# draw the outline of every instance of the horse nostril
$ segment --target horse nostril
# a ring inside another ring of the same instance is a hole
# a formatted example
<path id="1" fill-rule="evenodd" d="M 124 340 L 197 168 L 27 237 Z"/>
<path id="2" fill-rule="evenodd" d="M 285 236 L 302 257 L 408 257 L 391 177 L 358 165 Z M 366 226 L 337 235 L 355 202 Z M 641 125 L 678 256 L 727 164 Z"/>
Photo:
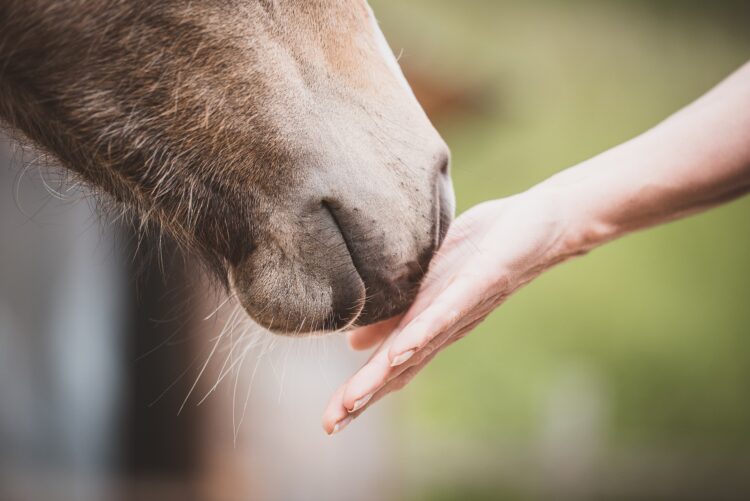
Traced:
<path id="1" fill-rule="evenodd" d="M 354 249 L 354 243 L 350 238 L 349 234 L 342 225 L 340 218 L 341 216 L 336 214 L 340 212 L 341 208 L 336 203 L 329 200 L 323 200 L 321 203 L 323 209 L 327 211 L 331 218 L 335 226 L 342 238 L 347 250 L 355 265 L 357 268 L 357 264 L 355 260 L 357 256 Z"/>
<path id="2" fill-rule="evenodd" d="M 449 175 L 450 165 L 450 155 L 446 152 L 441 154 L 438 163 L 438 171 L 443 177 L 447 177 Z"/>

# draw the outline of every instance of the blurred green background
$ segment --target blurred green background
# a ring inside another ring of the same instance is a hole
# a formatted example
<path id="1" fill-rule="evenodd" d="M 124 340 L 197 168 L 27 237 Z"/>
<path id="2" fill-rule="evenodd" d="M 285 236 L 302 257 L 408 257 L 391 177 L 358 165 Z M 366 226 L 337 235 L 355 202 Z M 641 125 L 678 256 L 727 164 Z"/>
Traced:
<path id="1" fill-rule="evenodd" d="M 700 216 L 624 238 L 545 275 L 512 298 L 468 338 L 440 356 L 400 395 L 399 439 L 410 451 L 402 465 L 409 499 L 504 499 L 550 497 L 550 493 L 623 499 L 673 497 L 684 499 L 702 493 L 749 496 L 738 484 L 750 474 L 750 201 L 744 199 Z M 420 81 L 426 82 L 423 94 L 444 93 L 432 116 L 453 151 L 453 174 L 460 212 L 481 201 L 520 192 L 552 174 L 641 133 L 705 92 L 750 57 L 750 5 L 746 2 L 619 1 L 375 0 L 371 3 L 385 33 L 420 96 Z M 416 463 L 423 475 L 413 475 Z"/>

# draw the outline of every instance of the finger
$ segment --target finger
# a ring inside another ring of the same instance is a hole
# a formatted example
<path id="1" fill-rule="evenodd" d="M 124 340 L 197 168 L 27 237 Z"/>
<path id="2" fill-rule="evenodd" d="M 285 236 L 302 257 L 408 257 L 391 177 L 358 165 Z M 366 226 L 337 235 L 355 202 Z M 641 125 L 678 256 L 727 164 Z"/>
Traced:
<path id="1" fill-rule="evenodd" d="M 428 345 L 432 340 L 447 332 L 465 317 L 470 314 L 482 295 L 481 282 L 469 276 L 457 280 L 447 287 L 437 299 L 399 332 L 392 341 L 389 349 L 388 358 L 391 366 L 400 366 L 414 356 L 416 352 Z"/>
<path id="2" fill-rule="evenodd" d="M 406 386 L 425 366 L 431 362 L 440 351 L 466 336 L 471 331 L 486 318 L 486 315 L 481 315 L 470 320 L 467 319 L 459 329 L 446 338 L 440 349 L 436 349 L 428 354 L 425 352 L 424 357 L 413 365 L 403 368 L 400 373 L 373 393 L 372 397 L 360 408 L 350 413 L 340 421 L 343 425 L 335 428 L 339 431 L 385 396 Z"/>
<path id="3" fill-rule="evenodd" d="M 346 415 L 355 407 L 356 399 L 347 407 L 344 403 L 344 398 L 345 391 L 350 383 L 359 375 L 364 370 L 363 375 L 365 376 L 374 371 L 365 368 L 375 360 L 384 360 L 387 365 L 387 355 L 388 343 L 382 343 L 380 347 L 373 352 L 367 362 L 361 367 L 357 373 L 348 380 L 337 390 L 329 401 L 325 412 L 325 416 L 332 416 L 338 419 Z"/>
<path id="4" fill-rule="evenodd" d="M 324 428 L 331 433 L 333 433 L 333 426 L 348 415 L 355 406 L 356 399 L 351 403 L 348 406 L 344 404 L 344 397 L 345 391 L 350 383 L 364 370 L 364 375 L 368 374 L 371 370 L 365 369 L 370 363 L 379 358 L 387 362 L 387 347 L 384 343 L 370 357 L 363 367 L 345 383 L 339 387 L 329 401 L 324 414 Z"/>
<path id="5" fill-rule="evenodd" d="M 487 311 L 474 311 L 479 303 L 486 303 L 487 295 L 482 291 L 491 284 L 486 278 L 467 272 L 464 276 L 452 283 L 437 299 L 433 305 L 429 307 L 399 333 L 400 327 L 396 329 L 397 334 L 382 345 L 378 351 L 349 381 L 345 386 L 343 405 L 348 412 L 355 412 L 367 405 L 375 392 L 400 375 L 406 368 L 404 364 L 418 352 L 420 352 L 409 365 L 418 364 L 441 346 L 451 335 L 452 327 L 459 328 L 477 317 L 486 315 Z M 401 348 L 394 349 L 392 344 L 401 342 Z M 403 339 L 405 331 L 408 335 Z"/>
<path id="6" fill-rule="evenodd" d="M 385 385 L 376 391 L 366 404 L 359 409 L 349 414 L 348 417 L 353 419 L 357 417 L 385 396 L 401 389 L 411 382 L 418 373 L 437 356 L 440 351 L 456 342 L 464 337 L 487 317 L 483 316 L 482 317 L 474 319 L 463 326 L 446 340 L 440 348 L 433 351 L 427 355 L 421 360 L 413 365 L 405 368 L 400 374 L 392 379 Z M 347 424 L 352 420 L 348 419 Z"/>
<path id="7" fill-rule="evenodd" d="M 326 433 L 330 435 L 342 430 L 348 423 L 346 420 L 349 414 L 342 404 L 345 386 L 341 386 L 334 394 L 331 398 L 323 414 L 323 428 Z"/>
<path id="8" fill-rule="evenodd" d="M 457 336 L 456 330 L 463 329 L 469 325 L 475 325 L 475 319 L 478 312 L 474 312 L 463 317 L 455 324 L 454 328 L 448 329 L 433 338 L 417 352 L 411 360 L 397 366 L 393 366 L 389 359 L 387 346 L 383 346 L 346 384 L 343 400 L 343 405 L 348 412 L 355 412 L 367 405 L 373 395 L 412 366 L 422 364 L 424 360 L 432 358 L 453 336 Z"/>
<path id="9" fill-rule="evenodd" d="M 466 262 L 465 257 L 459 256 L 453 256 L 439 257 L 435 259 L 440 261 L 438 266 L 434 268 L 435 262 L 431 263 L 431 267 L 423 279 L 416 297 L 414 301 L 405 314 L 401 315 L 401 320 L 396 329 L 398 331 L 400 330 L 436 301 L 436 300 L 449 286 L 457 280 L 457 276 L 463 271 L 460 265 Z"/>
<path id="10" fill-rule="evenodd" d="M 401 373 L 375 392 L 370 400 L 361 408 L 349 414 L 349 417 L 353 419 L 362 414 L 362 413 L 388 394 L 401 389 L 407 384 L 437 355 L 438 351 L 435 351 L 428 356 L 418 364 L 405 369 Z"/>
<path id="11" fill-rule="evenodd" d="M 371 395 L 388 381 L 391 370 L 390 362 L 388 358 L 388 349 L 384 348 L 372 357 L 346 384 L 343 399 L 343 405 L 349 412 L 353 412 L 363 407 L 369 400 Z"/>
<path id="12" fill-rule="evenodd" d="M 349 333 L 348 338 L 351 347 L 355 350 L 365 350 L 370 348 L 380 342 L 396 328 L 402 317 L 401 315 L 378 323 L 359 328 Z"/>

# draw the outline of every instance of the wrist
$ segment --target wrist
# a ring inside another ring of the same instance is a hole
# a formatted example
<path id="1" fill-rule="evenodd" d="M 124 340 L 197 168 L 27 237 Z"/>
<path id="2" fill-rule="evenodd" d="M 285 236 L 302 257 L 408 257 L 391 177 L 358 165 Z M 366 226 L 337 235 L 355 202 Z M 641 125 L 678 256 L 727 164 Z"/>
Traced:
<path id="1" fill-rule="evenodd" d="M 563 222 L 562 245 L 563 251 L 574 255 L 583 254 L 601 245 L 617 238 L 648 222 L 648 209 L 642 215 L 644 188 L 650 184 L 659 184 L 658 180 L 650 179 L 655 168 L 652 159 L 655 150 L 653 142 L 659 143 L 648 132 L 555 175 L 531 189 L 552 201 Z"/>
<path id="2" fill-rule="evenodd" d="M 572 180 L 568 182 L 558 182 L 553 178 L 530 189 L 527 193 L 538 199 L 542 199 L 557 222 L 559 238 L 554 252 L 556 260 L 565 260 L 571 257 L 582 255 L 605 243 L 618 237 L 620 233 L 618 226 L 609 222 L 604 212 L 598 209 L 600 205 L 597 200 L 597 190 L 590 187 L 582 180 Z"/>
<path id="3" fill-rule="evenodd" d="M 565 247 L 571 252 L 578 254 L 584 254 L 603 244 L 615 239 L 622 233 L 617 226 L 608 221 L 604 214 L 597 209 L 597 204 L 589 203 L 578 194 L 578 190 L 564 190 L 560 195 L 561 203 L 567 207 L 567 211 L 565 239 Z"/>

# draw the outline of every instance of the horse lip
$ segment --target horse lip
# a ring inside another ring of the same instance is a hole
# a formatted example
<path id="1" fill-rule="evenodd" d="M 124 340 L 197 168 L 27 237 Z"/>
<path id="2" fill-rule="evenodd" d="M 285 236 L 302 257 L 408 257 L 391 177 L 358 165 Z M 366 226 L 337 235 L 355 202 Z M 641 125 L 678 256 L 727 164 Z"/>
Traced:
<path id="1" fill-rule="evenodd" d="M 433 241 L 434 250 L 437 250 L 440 246 L 442 242 L 442 227 L 441 200 L 441 191 L 442 189 L 439 181 L 437 182 L 434 198 L 434 212 L 433 216 L 435 219 L 435 224 L 433 227 L 434 234 Z"/>
<path id="2" fill-rule="evenodd" d="M 337 229 L 343 240 L 357 275 L 365 288 L 365 299 L 367 296 L 367 285 L 363 277 L 360 266 L 361 266 L 354 252 L 353 244 L 350 239 L 349 235 L 345 232 L 336 214 L 336 210 L 331 202 L 324 199 L 321 203 L 323 207 L 330 215 Z M 345 331 L 354 327 L 364 311 L 366 302 L 364 299 L 360 304 L 357 312 L 347 324 L 336 330 Z"/>
<path id="3" fill-rule="evenodd" d="M 454 218 L 455 202 L 452 196 L 452 184 L 449 177 L 441 176 L 437 185 L 435 197 L 435 214 L 436 222 L 435 227 L 434 250 L 437 251 L 441 246 L 446 237 Z"/>

